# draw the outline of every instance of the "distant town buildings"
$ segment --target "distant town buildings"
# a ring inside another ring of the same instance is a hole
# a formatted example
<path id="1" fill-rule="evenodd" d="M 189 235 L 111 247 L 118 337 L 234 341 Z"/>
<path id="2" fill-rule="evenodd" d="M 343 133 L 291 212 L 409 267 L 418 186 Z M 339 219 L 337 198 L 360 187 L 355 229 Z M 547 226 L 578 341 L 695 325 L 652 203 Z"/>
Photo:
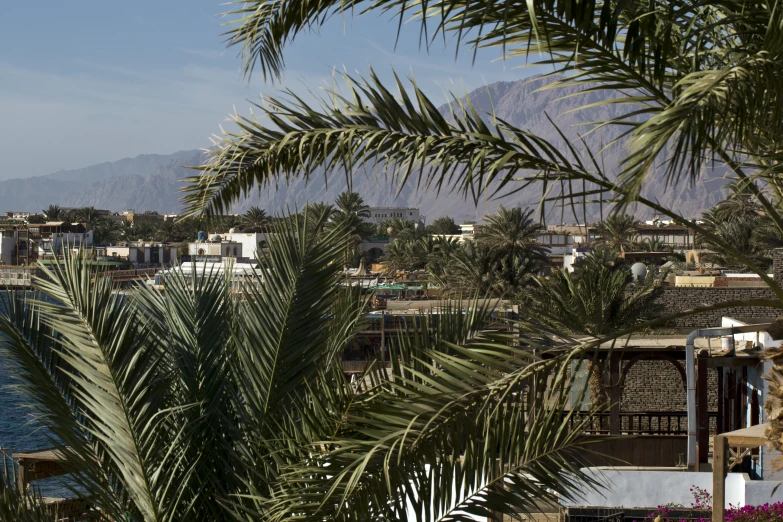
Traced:
<path id="1" fill-rule="evenodd" d="M 421 218 L 420 213 L 418 208 L 388 207 L 369 207 L 369 217 L 365 218 L 366 221 L 377 225 L 386 220 L 397 218 L 409 221 L 419 222 Z"/>
<path id="2" fill-rule="evenodd" d="M 128 223 L 153 222 L 165 221 L 165 216 L 155 211 L 136 212 L 133 208 L 120 213 Z"/>
<path id="3" fill-rule="evenodd" d="M 243 243 L 235 241 L 224 240 L 220 234 L 214 234 L 206 238 L 201 238 L 195 242 L 188 243 L 188 254 L 193 261 L 203 261 L 209 258 L 218 260 L 224 258 L 243 258 Z"/>
<path id="4" fill-rule="evenodd" d="M 104 257 L 107 259 L 121 259 L 129 261 L 136 267 L 147 266 L 157 266 L 174 264 L 177 260 L 177 246 L 163 243 L 143 243 L 120 245 L 101 247 L 96 247 L 96 252 L 99 260 Z"/>

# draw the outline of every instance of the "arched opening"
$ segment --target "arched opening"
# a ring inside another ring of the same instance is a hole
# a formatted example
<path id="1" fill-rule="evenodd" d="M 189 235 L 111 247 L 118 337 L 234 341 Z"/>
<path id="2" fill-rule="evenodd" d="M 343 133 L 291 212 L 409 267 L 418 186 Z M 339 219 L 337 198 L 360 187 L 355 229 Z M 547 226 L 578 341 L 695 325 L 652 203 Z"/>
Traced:
<path id="1" fill-rule="evenodd" d="M 367 254 L 368 260 L 371 262 L 375 262 L 382 256 L 384 252 L 381 248 L 373 247 L 368 250 L 366 254 Z"/>
<path id="2" fill-rule="evenodd" d="M 198 255 L 201 256 L 205 255 L 205 250 L 203 248 L 199 248 L 198 251 Z"/>
<path id="3" fill-rule="evenodd" d="M 649 355 L 641 354 L 630 359 L 622 368 L 619 385 L 622 392 L 620 400 L 620 408 L 622 412 L 650 411 L 668 412 L 686 411 L 686 391 L 687 383 L 685 370 L 683 364 L 675 358 L 664 355 Z"/>

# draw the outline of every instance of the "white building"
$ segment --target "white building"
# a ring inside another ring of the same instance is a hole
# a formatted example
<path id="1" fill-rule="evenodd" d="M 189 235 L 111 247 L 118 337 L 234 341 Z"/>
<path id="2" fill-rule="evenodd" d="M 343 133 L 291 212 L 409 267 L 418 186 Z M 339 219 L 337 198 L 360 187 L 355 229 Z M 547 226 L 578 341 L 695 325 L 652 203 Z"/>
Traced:
<path id="1" fill-rule="evenodd" d="M 176 246 L 165 244 L 147 243 L 149 244 L 135 244 L 120 246 L 109 246 L 102 249 L 105 256 L 109 258 L 118 258 L 130 261 L 136 266 L 143 265 L 150 265 L 154 266 L 167 265 L 176 263 L 177 257 L 177 250 Z"/>
<path id="2" fill-rule="evenodd" d="M 93 232 L 86 223 L 48 222 L 43 224 L 31 224 L 28 229 L 31 237 L 40 237 L 37 241 L 38 253 L 39 256 L 57 256 L 63 254 L 63 249 L 71 249 L 76 252 L 84 248 L 89 248 L 93 246 Z"/>
<path id="3" fill-rule="evenodd" d="M 199 241 L 188 243 L 188 254 L 195 257 L 197 261 L 204 257 L 221 258 L 243 258 L 243 244 L 237 241 L 226 241 L 219 235 L 213 235 L 206 241 Z"/>
<path id="4" fill-rule="evenodd" d="M 259 232 L 229 232 L 221 234 L 222 240 L 238 243 L 242 245 L 240 257 L 254 259 L 257 255 L 258 249 L 266 247 L 268 234 Z"/>
<path id="5" fill-rule="evenodd" d="M 388 207 L 369 207 L 369 217 L 365 219 L 366 221 L 377 225 L 388 219 L 399 218 L 408 221 L 420 222 L 420 213 L 418 208 Z"/>

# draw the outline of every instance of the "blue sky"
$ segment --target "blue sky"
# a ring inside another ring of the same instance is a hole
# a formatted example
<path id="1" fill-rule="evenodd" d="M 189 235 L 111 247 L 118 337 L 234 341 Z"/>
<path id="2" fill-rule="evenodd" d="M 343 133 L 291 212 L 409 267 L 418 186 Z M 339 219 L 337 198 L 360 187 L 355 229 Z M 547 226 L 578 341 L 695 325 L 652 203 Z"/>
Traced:
<path id="1" fill-rule="evenodd" d="M 221 0 L 135 0 L 131 2 L 108 2 L 104 0 L 46 0 L 34 2 L 7 2 L 0 18 L 0 133 L 0 179 L 34 176 L 147 153 L 165 153 L 208 146 L 210 137 L 234 110 L 245 115 L 262 93 L 272 93 L 282 85 L 265 82 L 259 73 L 248 82 L 242 78 L 235 49 L 226 49 L 222 37 Z M 434 99 L 444 101 L 443 89 L 470 90 L 487 83 L 523 78 L 537 71 L 516 68 L 521 64 L 498 60 L 498 51 L 483 52 L 473 66 L 471 53 L 463 52 L 455 61 L 454 48 L 439 43 L 427 53 L 419 49 L 417 25 L 406 26 L 395 50 L 396 22 L 387 15 L 371 15 L 345 20 L 334 18 L 316 34 L 303 35 L 286 50 L 287 71 L 281 84 L 301 93 L 328 85 L 334 67 L 366 73 L 371 63 L 382 78 L 388 79 L 392 68 L 406 76 L 412 73 Z"/>

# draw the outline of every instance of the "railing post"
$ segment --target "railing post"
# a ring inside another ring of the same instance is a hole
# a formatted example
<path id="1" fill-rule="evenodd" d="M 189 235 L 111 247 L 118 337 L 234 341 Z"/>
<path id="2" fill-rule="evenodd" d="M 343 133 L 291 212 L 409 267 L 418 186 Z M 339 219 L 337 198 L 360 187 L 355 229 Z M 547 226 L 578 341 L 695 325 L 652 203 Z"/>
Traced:
<path id="1" fill-rule="evenodd" d="M 709 441 L 708 391 L 707 378 L 707 353 L 703 351 L 698 354 L 697 375 L 697 424 L 698 428 L 697 445 L 697 471 L 700 466 L 708 461 Z"/>
<path id="2" fill-rule="evenodd" d="M 609 384 L 608 388 L 610 403 L 610 416 L 609 431 L 611 435 L 619 435 L 621 431 L 620 410 L 620 402 L 622 394 L 622 390 L 619 383 L 620 377 L 620 360 L 619 352 L 612 350 L 609 361 Z"/>

